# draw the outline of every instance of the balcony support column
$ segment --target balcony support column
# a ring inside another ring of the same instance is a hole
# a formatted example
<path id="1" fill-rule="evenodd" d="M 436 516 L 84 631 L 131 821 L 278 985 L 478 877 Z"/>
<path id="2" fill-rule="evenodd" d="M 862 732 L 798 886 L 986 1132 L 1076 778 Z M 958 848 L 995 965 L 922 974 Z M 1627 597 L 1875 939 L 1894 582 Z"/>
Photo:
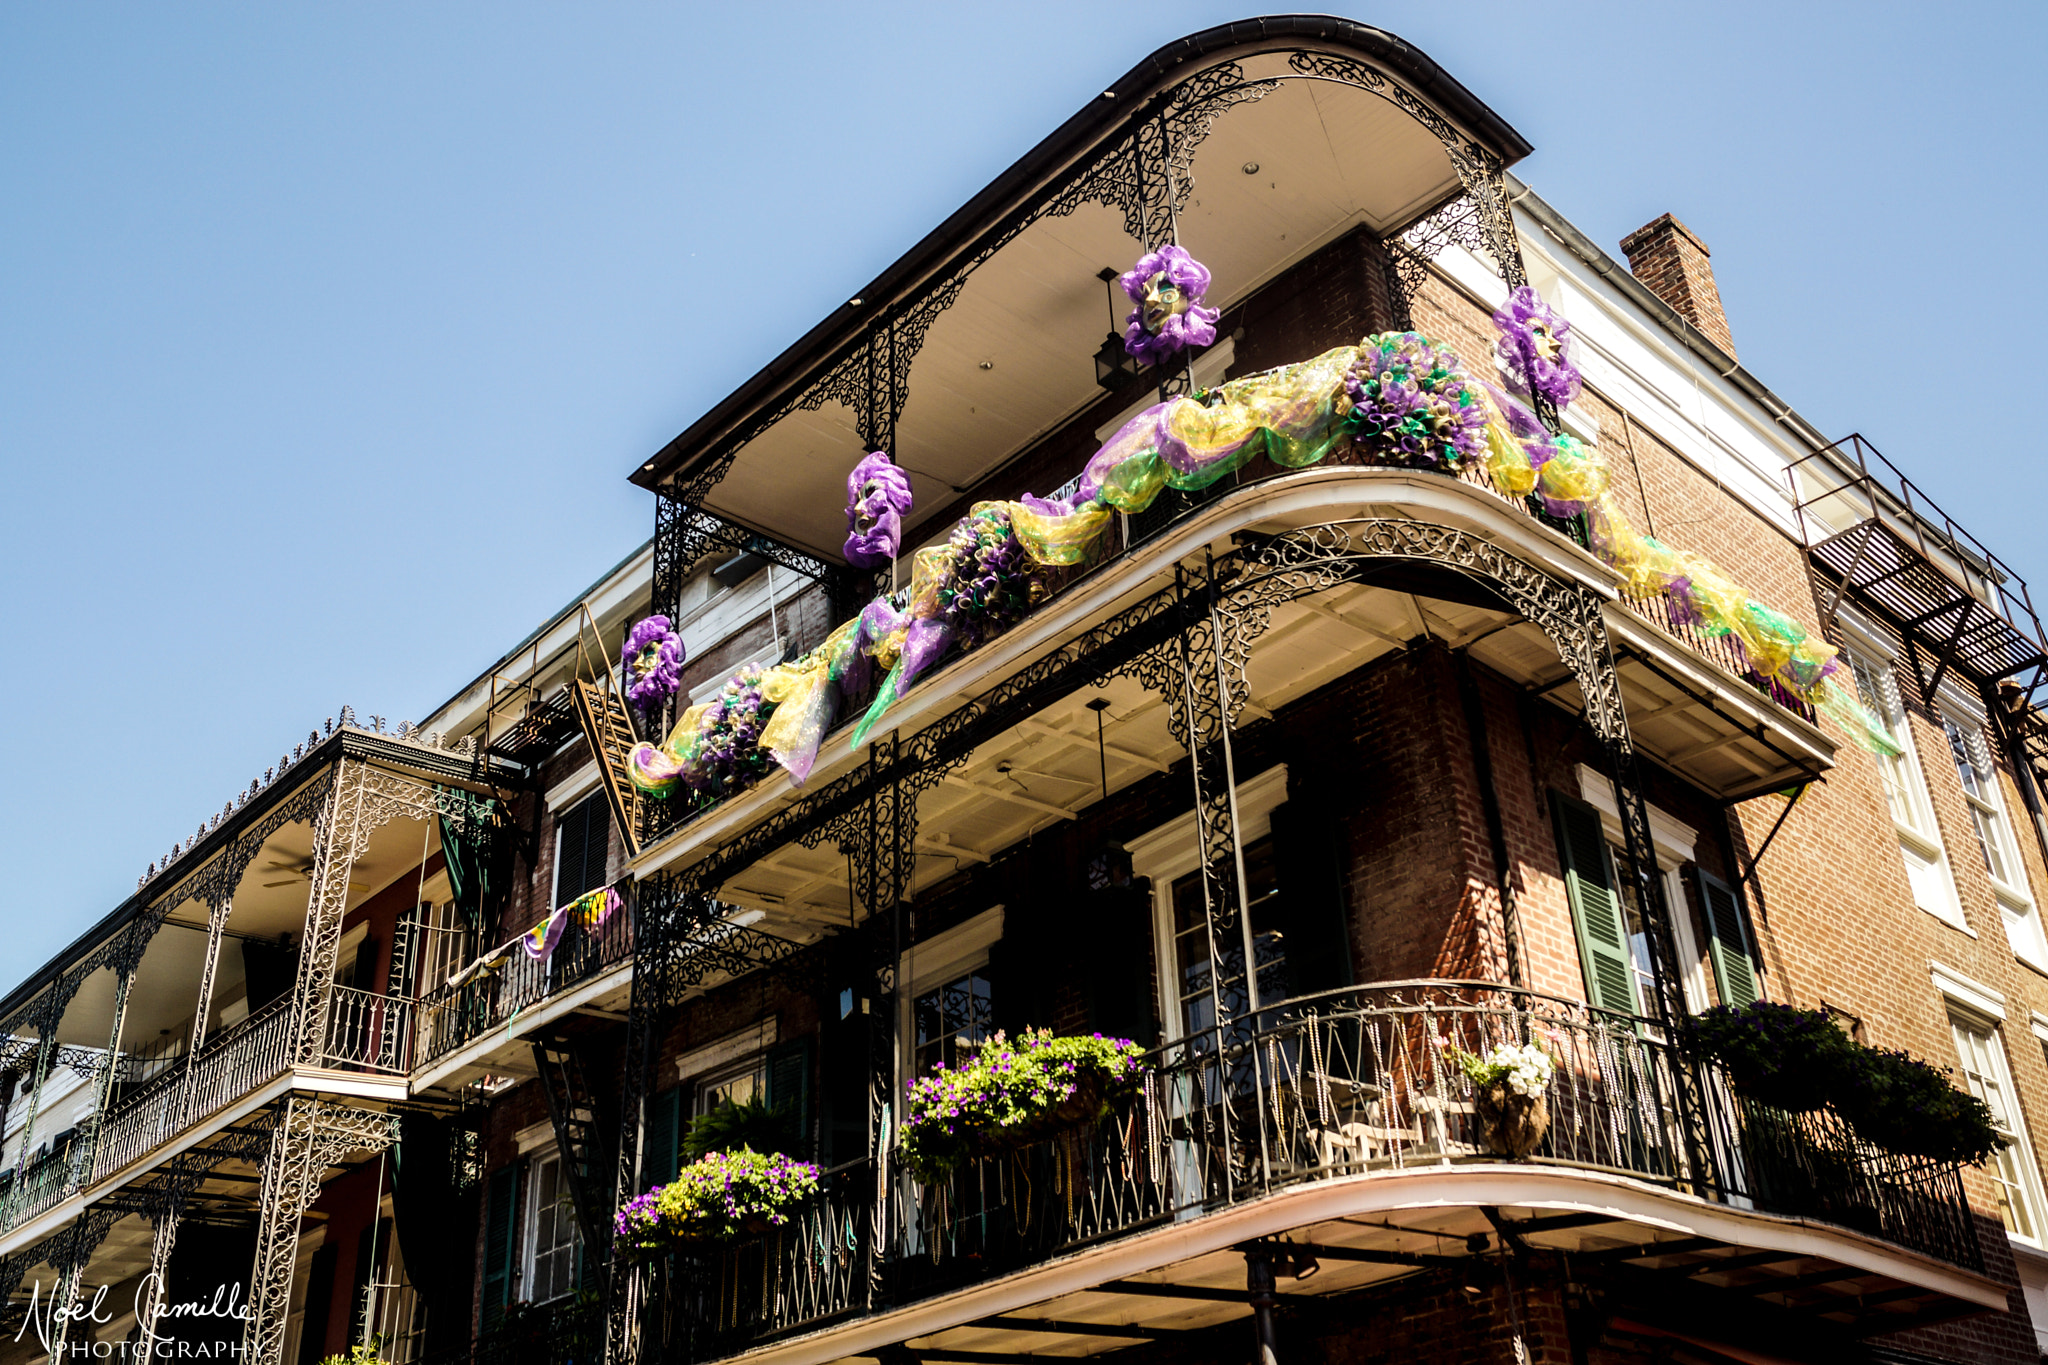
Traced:
<path id="1" fill-rule="evenodd" d="M 137 1365 L 147 1365 L 156 1341 L 155 1326 L 163 1309 L 167 1288 L 168 1269 L 186 1200 L 180 1190 L 166 1198 L 161 1209 L 151 1214 L 152 1234 L 149 1272 L 138 1288 L 137 1315 L 141 1330 L 135 1355 Z"/>
<path id="2" fill-rule="evenodd" d="M 83 979 L 83 973 L 71 972 L 59 977 L 37 1008 L 33 1022 L 38 1038 L 28 1109 L 23 1118 L 15 1181 L 7 1196 L 5 1226 L 13 1227 L 24 1194 L 41 1098 L 58 1050 L 57 1034 L 64 1012 Z"/>
<path id="3" fill-rule="evenodd" d="M 260 1189 L 256 1251 L 252 1271 L 241 1365 L 282 1365 L 285 1330 L 295 1270 L 301 1220 L 320 1192 L 322 1173 L 356 1150 L 380 1151 L 390 1146 L 396 1135 L 396 1117 L 296 1094 L 282 1103 L 265 1158 Z"/>
<path id="4" fill-rule="evenodd" d="M 48 1358 L 52 1365 L 64 1365 L 72 1316 L 70 1311 L 78 1296 L 84 1272 L 92 1256 L 119 1215 L 111 1210 L 95 1207 L 50 1240 L 49 1262 L 58 1273 L 58 1282 L 49 1299 Z"/>
<path id="5" fill-rule="evenodd" d="M 148 922 L 144 921 L 127 929 L 110 964 L 115 973 L 115 994 L 112 1019 L 103 1067 L 96 1084 L 93 1110 L 85 1120 L 85 1135 L 80 1142 L 70 1182 L 73 1192 L 91 1182 L 98 1163 L 101 1136 L 106 1118 L 112 1107 L 114 1088 L 120 1077 L 124 1063 L 121 1053 L 126 1011 L 135 974 L 150 937 Z"/>
<path id="6" fill-rule="evenodd" d="M 1255 1335 L 1257 1347 L 1257 1365 L 1278 1365 L 1277 1348 L 1277 1334 L 1274 1313 L 1277 1304 L 1275 1271 L 1270 1253 L 1265 1248 L 1255 1247 L 1247 1252 L 1248 1299 L 1254 1311 Z"/>
<path id="7" fill-rule="evenodd" d="M 1259 1008 L 1255 933 L 1244 907 L 1249 903 L 1237 801 L 1231 731 L 1249 696 L 1244 671 L 1252 641 L 1266 628 L 1266 614 L 1240 612 L 1226 594 L 1219 592 L 1213 564 L 1205 564 L 1199 578 L 1185 569 L 1176 569 L 1176 591 L 1186 626 L 1165 643 L 1140 655 L 1118 672 L 1134 677 L 1166 703 L 1170 733 L 1189 753 L 1205 912 L 1205 947 L 1212 986 L 1213 1012 L 1210 1045 L 1219 1062 L 1239 1031 L 1255 1026 Z M 1241 1164 L 1229 1147 L 1234 1138 L 1226 1125 L 1223 1168 L 1233 1198 Z M 1257 1107 L 1258 1171 L 1266 1171 L 1268 1139 L 1263 1104 Z M 1255 1050 L 1249 1060 L 1255 1090 L 1259 1087 L 1261 1062 Z"/>

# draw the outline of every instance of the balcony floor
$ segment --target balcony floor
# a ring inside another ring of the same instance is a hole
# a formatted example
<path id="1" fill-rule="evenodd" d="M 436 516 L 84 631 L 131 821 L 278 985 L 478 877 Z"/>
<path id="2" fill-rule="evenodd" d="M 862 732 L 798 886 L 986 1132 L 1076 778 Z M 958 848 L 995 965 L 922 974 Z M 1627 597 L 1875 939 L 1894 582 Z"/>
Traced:
<path id="1" fill-rule="evenodd" d="M 1960 1315 L 2006 1308 L 2006 1290 L 1990 1280 L 1873 1238 L 1819 1223 L 1714 1204 L 1607 1172 L 1555 1166 L 1488 1162 L 1356 1175 L 1294 1187 L 1271 1196 L 1110 1241 L 939 1297 L 755 1348 L 732 1359 L 771 1365 L 815 1365 L 866 1358 L 903 1344 L 924 1360 L 984 1362 L 1010 1356 L 1087 1357 L 1249 1317 L 1243 1243 L 1269 1237 L 1310 1244 L 1322 1268 L 1311 1279 L 1281 1281 L 1282 1301 L 1334 1297 L 1417 1272 L 1412 1258 L 1455 1262 L 1475 1234 L 1497 1245 L 1493 1212 L 1530 1248 L 1625 1264 L 1672 1283 L 1721 1289 L 1862 1335 L 1891 1332 Z"/>

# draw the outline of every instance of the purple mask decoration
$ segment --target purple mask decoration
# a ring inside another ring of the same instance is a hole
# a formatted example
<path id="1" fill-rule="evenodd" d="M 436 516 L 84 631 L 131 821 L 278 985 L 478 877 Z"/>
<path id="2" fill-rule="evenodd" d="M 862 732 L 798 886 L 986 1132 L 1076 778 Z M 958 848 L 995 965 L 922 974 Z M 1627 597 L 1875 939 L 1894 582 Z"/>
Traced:
<path id="1" fill-rule="evenodd" d="M 662 705 L 679 690 L 685 654 L 682 639 L 671 628 L 670 619 L 665 615 L 652 615 L 635 624 L 622 649 L 621 664 L 628 699 L 636 706 L 650 711 Z"/>
<path id="2" fill-rule="evenodd" d="M 1492 318 L 1500 334 L 1496 344 L 1496 358 L 1510 385 L 1524 393 L 1544 397 L 1560 408 L 1568 406 L 1580 392 L 1581 376 L 1569 357 L 1570 324 L 1527 285 L 1518 286 Z"/>
<path id="3" fill-rule="evenodd" d="M 843 549 L 844 558 L 852 567 L 873 570 L 885 567 L 898 557 L 901 535 L 900 517 L 913 507 L 913 494 L 906 474 L 883 452 L 873 452 L 862 459 L 848 476 L 848 534 Z"/>
<path id="4" fill-rule="evenodd" d="M 1143 257 L 1133 269 L 1119 277 L 1119 284 L 1137 306 L 1128 317 L 1124 341 L 1125 351 L 1146 365 L 1157 364 L 1189 346 L 1206 346 L 1215 342 L 1219 310 L 1200 304 L 1211 281 L 1211 273 L 1180 246 L 1166 246 Z"/>

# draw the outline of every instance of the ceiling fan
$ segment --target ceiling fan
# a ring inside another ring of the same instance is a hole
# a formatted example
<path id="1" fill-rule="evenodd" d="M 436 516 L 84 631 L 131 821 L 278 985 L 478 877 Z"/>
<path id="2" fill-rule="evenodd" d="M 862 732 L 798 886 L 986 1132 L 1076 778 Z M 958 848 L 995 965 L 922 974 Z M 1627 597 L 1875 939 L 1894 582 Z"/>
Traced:
<path id="1" fill-rule="evenodd" d="M 288 871 L 293 874 L 280 880 L 261 883 L 265 889 L 287 886 L 299 882 L 311 883 L 314 861 L 310 858 L 299 862 L 282 862 L 273 860 L 265 865 L 265 871 Z M 350 892 L 359 892 L 366 889 L 368 885 L 352 881 L 348 884 Z"/>

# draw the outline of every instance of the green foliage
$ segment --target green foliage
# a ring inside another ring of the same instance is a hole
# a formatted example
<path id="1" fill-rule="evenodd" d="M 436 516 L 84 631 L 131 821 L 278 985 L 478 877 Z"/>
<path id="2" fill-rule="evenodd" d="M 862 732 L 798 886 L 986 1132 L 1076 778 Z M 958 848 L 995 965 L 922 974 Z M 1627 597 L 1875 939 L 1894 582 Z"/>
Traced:
<path id="1" fill-rule="evenodd" d="M 762 1155 L 743 1148 L 735 1152 L 712 1152 L 683 1168 L 673 1183 L 655 1188 L 629 1202 L 617 1215 L 615 1226 L 621 1242 L 642 1254 L 659 1254 L 685 1242 L 728 1239 L 788 1223 L 792 1211 L 818 1194 L 820 1167 L 779 1154 Z"/>
<path id="2" fill-rule="evenodd" d="M 2005 1145 L 1996 1130 L 1990 1110 L 1983 1101 L 1954 1087 L 1946 1069 L 1936 1068 L 1901 1051 L 1857 1047 L 1831 1087 L 1834 1105 L 1866 1142 L 1896 1153 L 1970 1164 L 1985 1162 Z"/>
<path id="3" fill-rule="evenodd" d="M 796 1148 L 801 1142 L 794 1113 L 787 1107 L 773 1109 L 757 1100 L 738 1103 L 725 1103 L 691 1121 L 683 1139 L 682 1150 L 687 1159 L 695 1160 L 715 1152 L 732 1152 L 747 1148 L 757 1152 L 784 1152 Z"/>
<path id="4" fill-rule="evenodd" d="M 1107 1112 L 1110 1101 L 1135 1089 L 1144 1071 L 1143 1051 L 1136 1042 L 1100 1036 L 1055 1037 L 1048 1030 L 1026 1031 L 1013 1044 L 1000 1032 L 982 1043 L 971 1058 L 950 1070 L 939 1070 L 911 1079 L 899 1146 L 907 1166 L 923 1181 L 939 1180 L 957 1165 L 992 1146 L 1011 1145 L 1049 1135 L 1049 1126 L 1094 1123 Z"/>
<path id="5" fill-rule="evenodd" d="M 1830 1104 L 1864 1142 L 1895 1154 L 1968 1164 L 1984 1162 L 2003 1146 L 1985 1102 L 1953 1086 L 1947 1069 L 1935 1067 L 1904 1052 L 1860 1046 L 1841 1031 L 1824 1011 L 1806 1011 L 1766 1001 L 1743 1007 L 1716 1007 L 1686 1022 L 1683 1039 L 1690 1049 L 1725 1066 L 1737 1090 L 1753 1100 L 1792 1112 L 1808 1112 Z"/>
<path id="6" fill-rule="evenodd" d="M 359 1343 L 353 1346 L 348 1355 L 332 1354 L 322 1360 L 319 1365 L 389 1365 L 380 1356 L 382 1338 L 374 1336 L 369 1344 Z"/>
<path id="7" fill-rule="evenodd" d="M 1832 1081 L 1857 1046 L 1824 1011 L 1802 1010 L 1762 1000 L 1746 1007 L 1717 1006 L 1691 1018 L 1682 1029 L 1688 1048 L 1726 1066 L 1736 1090 L 1748 1097 L 1794 1113 L 1820 1109 L 1829 1101 Z"/>

